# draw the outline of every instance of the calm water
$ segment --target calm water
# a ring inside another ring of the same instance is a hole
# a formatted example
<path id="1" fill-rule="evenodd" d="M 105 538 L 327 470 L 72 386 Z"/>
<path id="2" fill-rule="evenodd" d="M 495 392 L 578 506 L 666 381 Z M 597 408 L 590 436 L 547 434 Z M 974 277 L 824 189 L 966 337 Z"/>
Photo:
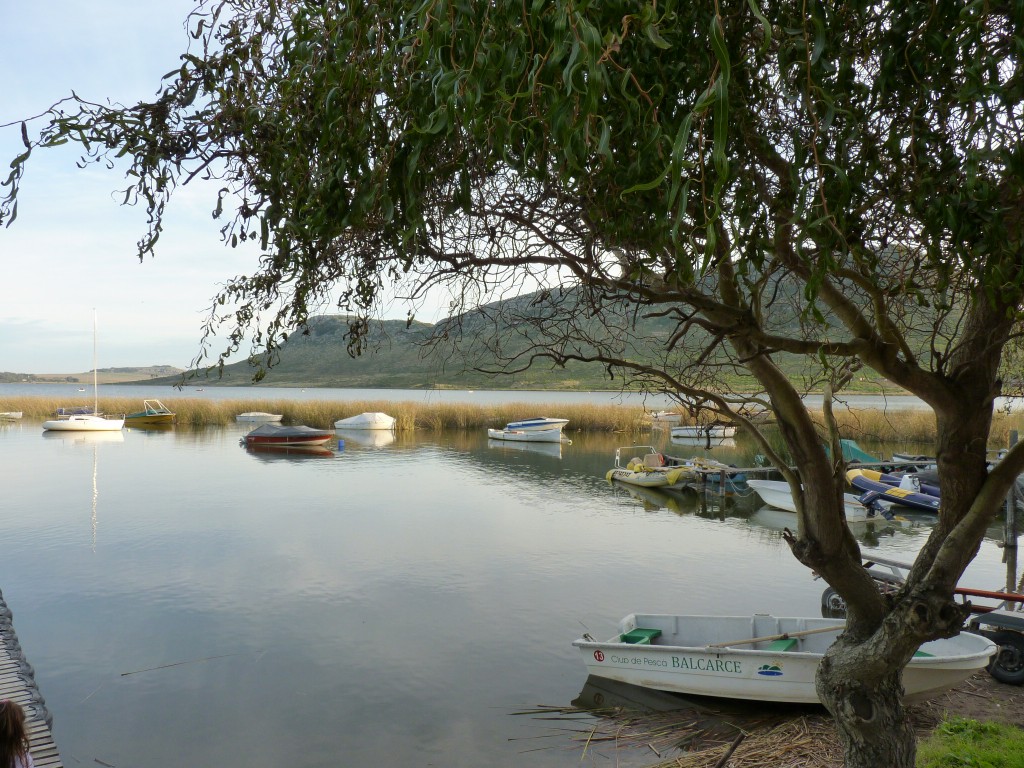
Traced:
<path id="1" fill-rule="evenodd" d="M 580 766 L 580 754 L 552 721 L 513 713 L 527 707 L 568 704 L 581 693 L 587 677 L 571 641 L 584 632 L 611 637 L 618 619 L 630 611 L 818 615 L 822 585 L 792 559 L 778 532 L 788 516 L 761 510 L 755 496 L 725 499 L 648 492 L 640 498 L 603 481 L 619 438 L 575 436 L 572 446 L 533 449 L 490 443 L 478 434 L 419 434 L 372 446 L 346 434 L 344 449 L 322 458 L 250 453 L 237 444 L 245 428 L 158 432 L 128 430 L 109 436 L 43 434 L 35 422 L 0 427 L 4 556 L 0 561 L 0 585 L 54 721 L 54 735 L 66 765 L 259 767 L 334 768 L 339 765 Z M 901 527 L 864 526 L 856 532 L 869 552 L 898 559 L 913 558 L 928 529 L 928 519 L 914 518 Z M 964 583 L 993 589 L 1006 584 L 1007 572 L 994 538 L 988 538 Z M 743 465 L 750 461 L 741 440 L 736 449 L 715 449 L 715 456 Z M 614 759 L 590 750 L 585 764 L 615 765 Z"/>

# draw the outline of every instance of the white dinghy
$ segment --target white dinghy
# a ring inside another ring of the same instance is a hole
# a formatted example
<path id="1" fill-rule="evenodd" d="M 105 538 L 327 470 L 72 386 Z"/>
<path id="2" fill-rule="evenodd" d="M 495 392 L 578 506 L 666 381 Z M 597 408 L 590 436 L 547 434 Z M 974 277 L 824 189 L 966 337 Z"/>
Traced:
<path id="1" fill-rule="evenodd" d="M 396 419 L 388 414 L 380 412 L 365 412 L 358 415 L 346 418 L 340 419 L 334 422 L 335 428 L 339 430 L 393 430 L 395 427 Z"/>
<path id="2" fill-rule="evenodd" d="M 755 490 L 766 505 L 790 512 L 796 512 L 796 504 L 789 485 L 786 481 L 756 480 L 748 480 L 748 485 Z M 851 494 L 844 494 L 844 501 L 846 520 L 851 521 L 862 522 L 877 517 L 870 509 L 860 502 L 858 496 Z M 879 501 L 886 509 L 890 506 Z"/>
<path id="3" fill-rule="evenodd" d="M 815 672 L 823 654 L 845 627 L 843 620 L 824 618 L 780 618 L 769 615 L 721 616 L 630 614 L 620 622 L 619 633 L 603 643 L 586 635 L 572 643 L 580 652 L 590 675 L 663 691 L 735 699 L 799 703 L 820 703 L 815 688 Z M 953 687 L 987 665 L 998 649 L 991 639 L 965 631 L 954 637 L 924 643 L 902 672 L 906 701 L 924 700 Z"/>

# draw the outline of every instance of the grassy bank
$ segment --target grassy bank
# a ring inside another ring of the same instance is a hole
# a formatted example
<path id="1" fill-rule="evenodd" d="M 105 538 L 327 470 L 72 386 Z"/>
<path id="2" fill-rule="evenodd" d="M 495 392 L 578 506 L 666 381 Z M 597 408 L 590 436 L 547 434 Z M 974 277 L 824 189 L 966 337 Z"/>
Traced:
<path id="1" fill-rule="evenodd" d="M 470 430 L 500 427 L 512 420 L 545 415 L 569 419 L 568 432 L 640 433 L 650 428 L 649 414 L 641 406 L 590 404 L 528 404 L 511 400 L 507 403 L 484 405 L 375 400 L 358 401 L 246 399 L 212 400 L 197 398 L 165 398 L 162 402 L 176 412 L 178 425 L 198 427 L 234 423 L 236 414 L 247 411 L 264 411 L 282 414 L 286 423 L 328 428 L 337 420 L 369 411 L 384 411 L 397 418 L 397 430 Z M 905 410 L 859 410 L 837 412 L 843 437 L 896 444 L 933 442 L 935 434 L 934 419 L 929 411 Z M 43 397 L 0 398 L 0 411 L 23 411 L 25 419 L 41 421 L 52 417 L 58 407 L 76 404 L 67 400 Z M 1006 447 L 1012 429 L 1024 434 L 1024 414 L 999 413 L 994 418 L 991 447 Z M 122 398 L 100 398 L 100 409 L 107 414 L 129 413 L 142 409 L 141 400 Z M 83 398 L 78 404 L 88 404 Z"/>

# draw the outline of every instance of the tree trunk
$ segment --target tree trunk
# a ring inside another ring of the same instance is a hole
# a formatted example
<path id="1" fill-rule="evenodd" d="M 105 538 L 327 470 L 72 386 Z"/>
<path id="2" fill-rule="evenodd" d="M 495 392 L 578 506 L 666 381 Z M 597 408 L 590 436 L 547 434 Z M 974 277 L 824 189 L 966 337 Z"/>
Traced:
<path id="1" fill-rule="evenodd" d="M 826 652 L 818 669 L 816 686 L 819 698 L 833 716 L 844 747 L 846 768 L 914 768 L 916 752 L 916 734 L 907 719 L 902 701 L 902 664 L 894 670 L 885 670 L 886 665 L 870 647 L 874 643 L 852 644 L 841 639 Z"/>

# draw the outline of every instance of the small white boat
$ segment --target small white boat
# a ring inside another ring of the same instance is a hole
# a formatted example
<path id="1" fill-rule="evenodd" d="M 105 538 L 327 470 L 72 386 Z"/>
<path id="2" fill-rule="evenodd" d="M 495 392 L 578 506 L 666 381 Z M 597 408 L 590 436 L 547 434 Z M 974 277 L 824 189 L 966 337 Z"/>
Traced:
<path id="1" fill-rule="evenodd" d="M 335 429 L 358 430 L 390 430 L 394 429 L 396 423 L 396 419 L 387 414 L 379 412 L 365 412 L 358 415 L 338 420 L 334 423 Z"/>
<path id="2" fill-rule="evenodd" d="M 671 439 L 685 439 L 699 441 L 703 441 L 709 438 L 713 441 L 735 437 L 736 427 L 732 425 L 693 425 L 675 426 L 671 428 L 670 435 Z"/>
<path id="3" fill-rule="evenodd" d="M 561 430 L 568 423 L 568 419 L 545 417 L 534 417 L 516 421 L 510 422 L 506 424 L 504 431 L 513 431 L 517 432 L 530 431 L 540 431 L 554 429 Z"/>
<path id="4" fill-rule="evenodd" d="M 7 411 L 5 412 L 0 412 L 0 420 L 14 420 L 21 419 L 23 415 L 23 411 Z"/>
<path id="5" fill-rule="evenodd" d="M 621 620 L 618 633 L 603 643 L 587 635 L 575 641 L 590 675 L 663 691 L 735 699 L 799 703 L 820 703 L 815 688 L 815 673 L 823 654 L 845 627 L 844 621 L 827 618 L 780 618 L 765 614 L 742 616 L 630 615 Z M 904 700 L 921 701 L 950 689 L 987 665 L 998 647 L 989 639 L 966 631 L 954 637 L 926 642 L 903 670 Z"/>
<path id="6" fill-rule="evenodd" d="M 656 426 L 670 426 L 680 424 L 682 417 L 681 413 L 670 411 L 657 411 L 651 413 L 651 417 L 652 423 Z"/>
<path id="7" fill-rule="evenodd" d="M 243 438 L 243 442 L 247 447 L 262 446 L 292 447 L 299 446 L 320 446 L 334 438 L 334 433 L 330 431 L 317 429 L 303 425 L 291 426 L 284 426 L 272 423 L 266 423 L 254 429 Z"/>
<path id="8" fill-rule="evenodd" d="M 789 485 L 786 481 L 748 480 L 747 484 L 756 491 L 766 505 L 790 512 L 796 513 L 796 505 Z M 851 494 L 844 494 L 844 502 L 846 518 L 849 521 L 865 521 L 874 516 L 868 508 L 860 502 L 858 496 Z M 889 505 L 884 505 L 887 509 Z"/>
<path id="9" fill-rule="evenodd" d="M 272 414 L 264 412 L 244 412 L 236 416 L 236 422 L 245 423 L 281 422 L 283 416 L 280 414 Z"/>
<path id="10" fill-rule="evenodd" d="M 571 444 L 571 440 L 563 436 L 561 426 L 547 429 L 514 430 L 508 428 L 499 430 L 495 429 L 487 429 L 488 439 L 495 440 L 522 442 L 549 443 L 564 443 Z"/>

